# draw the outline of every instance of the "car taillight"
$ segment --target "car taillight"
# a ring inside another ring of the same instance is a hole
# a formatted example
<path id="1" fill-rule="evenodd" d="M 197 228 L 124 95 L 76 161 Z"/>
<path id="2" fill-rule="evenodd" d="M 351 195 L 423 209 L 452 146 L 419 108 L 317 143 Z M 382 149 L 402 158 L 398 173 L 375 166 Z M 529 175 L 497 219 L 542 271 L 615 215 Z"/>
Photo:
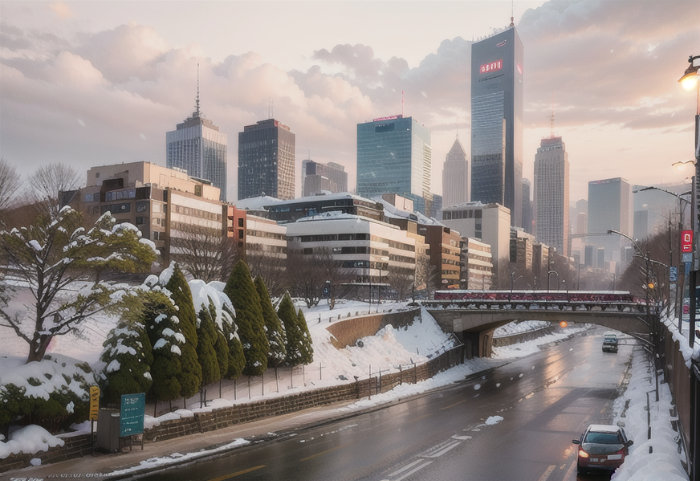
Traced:
<path id="1" fill-rule="evenodd" d="M 619 451 L 615 453 L 617 454 L 621 454 L 624 458 L 626 448 L 623 447 L 623 448 L 619 450 Z"/>
<path id="2" fill-rule="evenodd" d="M 590 455 L 581 448 L 579 448 L 578 455 L 583 458 L 588 458 L 589 456 Z"/>

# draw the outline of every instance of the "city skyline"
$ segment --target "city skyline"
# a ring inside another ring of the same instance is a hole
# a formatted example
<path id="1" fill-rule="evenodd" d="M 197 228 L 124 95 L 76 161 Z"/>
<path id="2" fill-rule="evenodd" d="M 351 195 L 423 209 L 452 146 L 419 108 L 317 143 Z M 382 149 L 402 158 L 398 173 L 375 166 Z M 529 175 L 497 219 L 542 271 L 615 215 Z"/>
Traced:
<path id="1" fill-rule="evenodd" d="M 433 158 L 444 159 L 459 132 L 467 140 L 470 132 L 469 69 L 471 44 L 510 23 L 511 2 L 408 2 L 399 12 L 388 2 L 275 3 L 293 22 L 272 19 L 275 28 L 255 33 L 255 22 L 263 21 L 268 5 L 249 2 L 144 2 L 138 5 L 119 2 L 9 2 L 0 4 L 0 26 L 6 38 L 0 51 L 0 137 L 1 153 L 25 177 L 46 162 L 66 162 L 85 172 L 90 166 L 145 160 L 166 165 L 164 134 L 192 110 L 198 62 L 201 66 L 202 108 L 227 135 L 268 116 L 272 100 L 275 115 L 296 133 L 299 160 L 308 154 L 321 163 L 335 162 L 347 168 L 350 188 L 355 185 L 355 133 L 357 123 L 400 113 L 420 119 L 432 133 Z M 586 197 L 587 181 L 622 176 L 637 184 L 681 181 L 690 174 L 672 170 L 671 162 L 692 159 L 695 93 L 683 91 L 677 83 L 699 34 L 700 5 L 695 1 L 633 2 L 514 2 L 515 24 L 524 46 L 523 176 L 532 180 L 535 151 L 541 139 L 550 135 L 550 110 L 556 113 L 555 135 L 565 136 L 576 161 L 571 164 L 571 201 Z M 228 146 L 228 199 L 236 199 L 237 145 Z M 369 22 L 363 30 L 330 24 L 337 15 Z M 442 162 L 433 162 L 431 192 L 441 193 Z M 223 29 L 229 18 L 245 18 L 238 29 Z M 412 35 L 396 35 L 397 28 L 414 28 Z M 304 27 L 315 34 L 296 39 Z M 296 162 L 294 178 L 300 178 L 301 162 Z M 163 5 L 168 5 L 169 16 L 162 16 Z M 632 81 L 627 72 L 637 72 Z"/>

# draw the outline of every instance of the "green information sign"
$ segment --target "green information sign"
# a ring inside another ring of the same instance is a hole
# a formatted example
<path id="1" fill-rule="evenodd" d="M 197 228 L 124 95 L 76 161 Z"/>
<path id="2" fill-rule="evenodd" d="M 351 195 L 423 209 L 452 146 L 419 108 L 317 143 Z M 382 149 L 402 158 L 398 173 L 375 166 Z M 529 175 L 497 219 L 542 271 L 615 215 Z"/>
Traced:
<path id="1" fill-rule="evenodd" d="M 121 396 L 120 422 L 120 438 L 143 433 L 144 426 L 145 404 L 145 393 L 139 393 L 135 394 L 127 394 Z"/>

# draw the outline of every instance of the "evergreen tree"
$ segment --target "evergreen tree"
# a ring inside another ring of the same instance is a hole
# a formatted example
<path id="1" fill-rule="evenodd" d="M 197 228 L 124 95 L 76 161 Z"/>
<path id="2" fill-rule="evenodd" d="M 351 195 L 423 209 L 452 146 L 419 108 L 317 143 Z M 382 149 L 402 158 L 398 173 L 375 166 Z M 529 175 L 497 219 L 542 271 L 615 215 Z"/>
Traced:
<path id="1" fill-rule="evenodd" d="M 223 312 L 224 316 L 223 329 L 223 336 L 226 342 L 227 348 L 227 370 L 224 379 L 236 379 L 241 375 L 246 364 L 246 360 L 242 344 L 237 331 L 237 326 L 234 320 L 233 311 L 224 305 Z"/>
<path id="2" fill-rule="evenodd" d="M 190 289 L 184 275 L 175 262 L 170 267 L 172 273 L 164 288 L 171 292 L 171 297 L 178 309 L 178 316 L 185 342 L 181 348 L 182 352 L 180 359 L 182 370 L 180 381 L 182 397 L 189 398 L 199 391 L 202 380 L 202 368 L 199 363 L 197 349 L 197 319 Z"/>
<path id="3" fill-rule="evenodd" d="M 279 318 L 273 306 L 265 284 L 261 276 L 258 276 L 255 280 L 255 286 L 260 299 L 265 325 L 265 332 L 270 348 L 267 355 L 268 363 L 268 367 L 277 367 L 283 364 L 286 358 L 286 351 L 284 343 L 284 331 Z"/>
<path id="4" fill-rule="evenodd" d="M 152 346 L 147 334 L 142 319 L 129 316 L 132 311 L 127 311 L 116 327 L 111 330 L 103 344 L 104 348 L 100 359 L 107 364 L 101 377 L 104 382 L 103 392 L 107 401 L 113 403 L 119 402 L 120 396 L 124 394 L 147 392 L 151 389 L 152 381 L 150 367 L 153 362 Z"/>
<path id="5" fill-rule="evenodd" d="M 298 317 L 298 329 L 301 334 L 299 348 L 301 356 L 301 364 L 309 364 L 313 362 L 313 345 L 311 336 L 303 313 L 301 309 L 299 309 L 297 319 Z"/>
<path id="6" fill-rule="evenodd" d="M 243 372 L 247 375 L 260 375 L 267 369 L 267 354 L 269 346 L 264 330 L 264 323 L 260 300 L 252 280 L 247 266 L 243 260 L 239 260 L 233 270 L 224 289 L 224 293 L 230 298 L 236 313 L 236 322 L 245 357 L 246 364 Z"/>
<path id="7" fill-rule="evenodd" d="M 302 363 L 302 357 L 300 347 L 302 334 L 298 326 L 298 318 L 291 298 L 287 292 L 283 298 L 279 306 L 278 315 L 284 326 L 285 330 L 285 341 L 286 355 L 285 364 L 289 366 L 296 366 Z"/>
<path id="8" fill-rule="evenodd" d="M 198 314 L 198 338 L 197 353 L 202 372 L 202 377 L 201 386 L 203 387 L 219 380 L 221 376 L 218 360 L 217 352 L 215 346 L 218 339 L 218 333 L 215 322 L 216 310 L 213 302 L 209 298 L 209 305 L 200 307 Z"/>
<path id="9" fill-rule="evenodd" d="M 153 381 L 150 392 L 160 401 L 170 401 L 182 397 L 182 388 L 180 381 L 182 374 L 182 366 L 181 361 L 182 347 L 185 343 L 185 337 L 182 331 L 175 306 L 170 299 L 164 293 L 161 299 L 147 302 L 143 310 L 143 322 L 153 349 L 153 363 L 151 367 L 151 374 Z"/>

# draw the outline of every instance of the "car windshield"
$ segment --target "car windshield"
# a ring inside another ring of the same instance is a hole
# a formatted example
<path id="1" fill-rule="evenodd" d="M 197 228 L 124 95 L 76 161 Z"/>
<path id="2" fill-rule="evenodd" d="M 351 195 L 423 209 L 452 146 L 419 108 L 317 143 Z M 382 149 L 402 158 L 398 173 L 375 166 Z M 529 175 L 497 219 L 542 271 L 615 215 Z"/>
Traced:
<path id="1" fill-rule="evenodd" d="M 586 437 L 584 442 L 588 443 L 603 444 L 622 444 L 619 437 L 618 433 L 596 432 L 589 432 Z"/>

